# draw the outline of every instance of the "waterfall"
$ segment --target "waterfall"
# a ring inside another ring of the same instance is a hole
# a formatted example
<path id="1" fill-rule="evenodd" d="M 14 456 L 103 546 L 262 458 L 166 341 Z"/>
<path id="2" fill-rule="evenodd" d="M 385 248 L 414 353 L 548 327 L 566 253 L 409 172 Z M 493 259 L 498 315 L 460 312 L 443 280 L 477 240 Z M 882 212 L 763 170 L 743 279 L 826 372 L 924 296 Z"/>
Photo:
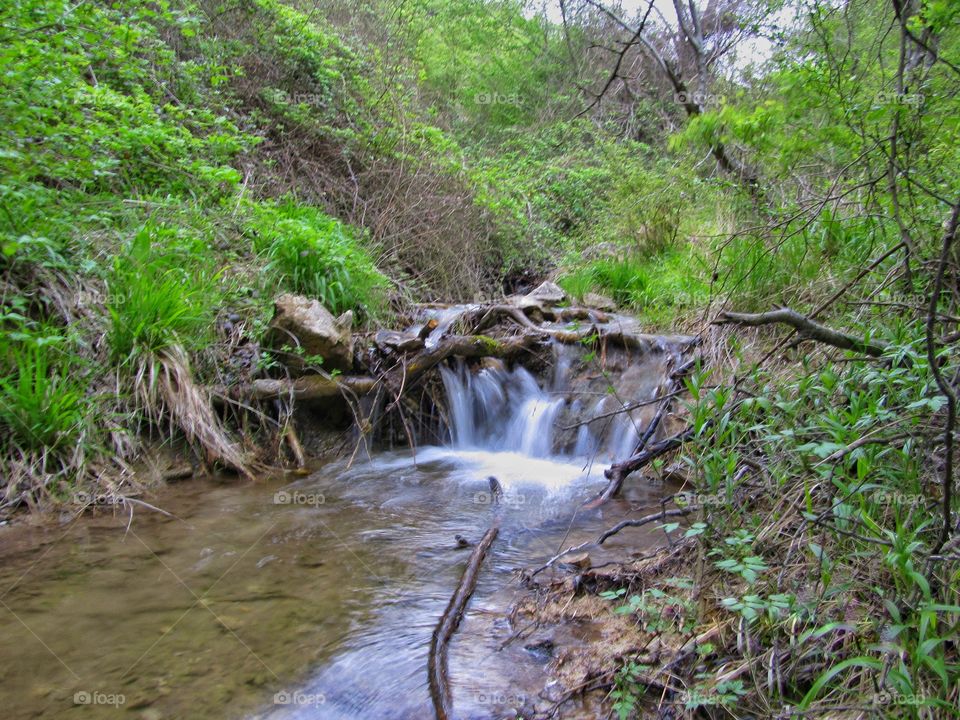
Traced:
<path id="1" fill-rule="evenodd" d="M 457 359 L 454 364 L 440 368 L 446 396 L 452 450 L 518 454 L 533 458 L 569 461 L 609 462 L 628 457 L 635 452 L 645 428 L 656 412 L 656 400 L 664 391 L 673 355 L 650 351 L 617 368 L 615 382 L 600 372 L 584 371 L 579 362 L 578 348 L 554 343 L 552 369 L 539 379 L 519 365 L 509 369 L 499 360 L 487 358 L 478 366 Z M 645 401 L 642 407 L 623 412 L 624 404 Z"/>
<path id="2" fill-rule="evenodd" d="M 555 391 L 551 393 L 541 388 L 532 374 L 520 366 L 508 371 L 502 365 L 490 364 L 472 373 L 461 360 L 452 368 L 442 367 L 441 373 L 448 400 L 449 418 L 453 448 L 462 449 L 515 452 L 534 457 L 548 457 L 554 454 L 555 421 L 564 404 L 564 397 Z"/>

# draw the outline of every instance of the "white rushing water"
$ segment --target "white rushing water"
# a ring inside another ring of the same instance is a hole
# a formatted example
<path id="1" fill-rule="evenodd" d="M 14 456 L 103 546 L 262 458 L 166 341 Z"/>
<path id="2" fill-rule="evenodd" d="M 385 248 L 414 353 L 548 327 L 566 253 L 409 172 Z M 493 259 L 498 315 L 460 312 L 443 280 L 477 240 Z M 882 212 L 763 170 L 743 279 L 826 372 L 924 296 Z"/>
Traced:
<path id="1" fill-rule="evenodd" d="M 492 363 L 478 369 L 471 369 L 462 361 L 451 367 L 441 368 L 448 406 L 451 448 L 462 455 L 467 452 L 508 453 L 533 459 L 547 459 L 569 463 L 629 457 L 637 446 L 641 431 L 636 420 L 627 413 L 616 413 L 622 407 L 621 400 L 612 395 L 578 399 L 570 386 L 570 357 L 561 350 L 556 353 L 553 374 L 541 385 L 529 371 L 519 365 L 508 371 L 502 364 Z M 567 418 L 584 416 L 590 418 L 607 415 L 602 422 L 581 424 L 574 436 L 560 437 L 561 415 L 568 404 Z"/>
<path id="2" fill-rule="evenodd" d="M 544 391 L 528 371 L 518 366 L 511 370 L 496 366 L 485 367 L 473 373 L 461 362 L 454 368 L 440 368 L 448 400 L 453 448 L 460 450 L 482 450 L 517 453 L 536 458 L 544 458 L 554 455 L 555 421 L 565 402 L 562 393 Z"/>

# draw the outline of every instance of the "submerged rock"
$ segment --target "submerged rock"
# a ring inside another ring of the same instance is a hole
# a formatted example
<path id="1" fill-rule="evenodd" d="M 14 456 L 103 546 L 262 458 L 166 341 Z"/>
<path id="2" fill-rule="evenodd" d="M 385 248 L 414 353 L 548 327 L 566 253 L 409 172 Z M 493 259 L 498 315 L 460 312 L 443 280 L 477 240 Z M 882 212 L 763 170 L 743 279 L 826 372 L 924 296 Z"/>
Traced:
<path id="1" fill-rule="evenodd" d="M 351 329 L 353 321 L 352 311 L 348 311 L 336 318 L 317 300 L 285 293 L 276 298 L 274 316 L 264 338 L 264 345 L 277 350 L 283 347 L 301 348 L 306 355 L 323 357 L 323 369 L 349 370 L 352 366 L 354 342 Z M 282 358 L 284 363 L 293 374 L 302 374 L 305 369 L 305 362 L 295 355 L 286 355 Z"/>

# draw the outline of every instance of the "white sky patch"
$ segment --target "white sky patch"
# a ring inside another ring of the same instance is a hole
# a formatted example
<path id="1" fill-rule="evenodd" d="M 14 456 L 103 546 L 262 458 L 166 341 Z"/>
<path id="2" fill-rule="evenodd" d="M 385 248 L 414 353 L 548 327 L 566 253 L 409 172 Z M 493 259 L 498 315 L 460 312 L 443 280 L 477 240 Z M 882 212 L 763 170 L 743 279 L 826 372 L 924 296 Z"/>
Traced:
<path id="1" fill-rule="evenodd" d="M 766 37 L 750 37 L 740 42 L 733 52 L 731 62 L 725 63 L 727 67 L 740 72 L 750 66 L 758 66 L 769 60 L 773 53 L 774 43 Z M 650 0 L 620 0 L 616 2 L 607 2 L 605 7 L 634 27 L 646 12 Z M 528 5 L 528 13 L 542 12 L 552 23 L 562 24 L 562 14 L 559 0 L 539 0 Z M 658 14 L 668 23 L 676 27 L 676 14 L 672 0 L 654 0 L 654 9 L 647 23 L 663 24 Z M 780 27 L 788 26 L 794 19 L 795 6 L 790 2 L 769 20 Z"/>

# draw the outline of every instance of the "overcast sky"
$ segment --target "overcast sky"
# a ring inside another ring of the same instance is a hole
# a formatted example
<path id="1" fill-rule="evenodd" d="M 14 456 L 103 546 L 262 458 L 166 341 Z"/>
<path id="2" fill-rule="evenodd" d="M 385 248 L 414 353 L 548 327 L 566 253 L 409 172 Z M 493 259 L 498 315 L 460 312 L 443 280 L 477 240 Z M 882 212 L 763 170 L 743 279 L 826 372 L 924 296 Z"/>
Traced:
<path id="1" fill-rule="evenodd" d="M 772 50 L 772 45 L 766 38 L 751 38 L 741 43 L 737 50 L 734 66 L 742 69 L 751 64 L 759 64 L 769 58 Z M 629 23 L 635 20 L 639 21 L 639 15 L 646 12 L 649 0 L 609 0 L 603 4 Z M 676 15 L 672 0 L 654 0 L 655 11 L 650 17 L 654 19 L 657 9 L 671 25 L 676 23 Z M 545 11 L 550 20 L 559 24 L 562 20 L 559 0 L 535 0 Z M 777 19 L 785 23 L 793 11 L 785 7 L 778 15 Z"/>

